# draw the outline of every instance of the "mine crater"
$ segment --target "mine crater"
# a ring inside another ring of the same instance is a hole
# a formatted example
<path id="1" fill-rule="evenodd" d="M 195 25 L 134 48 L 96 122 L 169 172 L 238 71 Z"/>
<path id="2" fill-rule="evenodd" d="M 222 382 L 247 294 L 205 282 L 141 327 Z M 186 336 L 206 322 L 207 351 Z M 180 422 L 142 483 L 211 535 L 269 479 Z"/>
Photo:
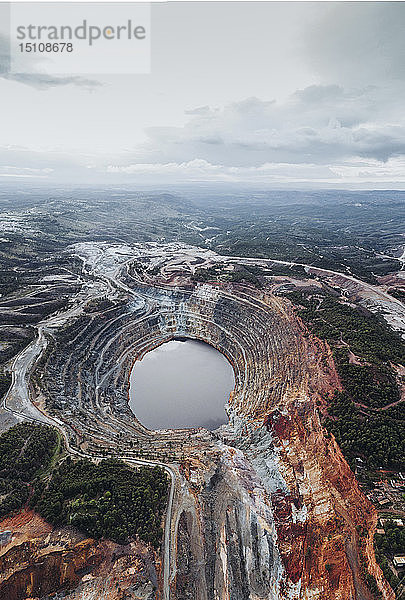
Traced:
<path id="1" fill-rule="evenodd" d="M 365 553 L 358 540 L 356 526 L 360 521 L 371 531 L 373 513 L 333 438 L 322 428 L 318 408 L 321 398 L 335 389 L 338 379 L 326 345 L 311 336 L 288 300 L 275 296 L 268 287 L 259 288 L 237 284 L 195 283 L 190 277 L 190 256 L 169 254 L 161 252 L 146 275 L 131 268 L 129 259 L 101 271 L 102 260 L 87 271 L 105 286 L 112 305 L 108 310 L 83 311 L 49 336 L 48 346 L 36 365 L 35 390 L 47 413 L 62 422 L 72 447 L 93 456 L 125 456 L 126 460 L 165 465 L 171 475 L 172 484 L 166 517 L 163 549 L 164 567 L 161 585 L 165 599 L 267 598 L 301 600 L 309 589 L 313 598 L 332 600 L 360 597 L 366 586 L 358 575 L 358 565 L 349 565 L 344 543 L 349 539 L 359 554 Z M 229 421 L 218 434 L 203 428 L 148 430 L 128 406 L 129 377 L 134 363 L 151 350 L 177 338 L 201 339 L 224 354 L 234 369 L 235 384 L 228 408 Z M 339 562 L 339 573 L 330 574 L 325 565 Z M 323 544 L 322 540 L 333 540 L 334 546 Z M 379 575 L 373 558 L 372 569 Z"/>

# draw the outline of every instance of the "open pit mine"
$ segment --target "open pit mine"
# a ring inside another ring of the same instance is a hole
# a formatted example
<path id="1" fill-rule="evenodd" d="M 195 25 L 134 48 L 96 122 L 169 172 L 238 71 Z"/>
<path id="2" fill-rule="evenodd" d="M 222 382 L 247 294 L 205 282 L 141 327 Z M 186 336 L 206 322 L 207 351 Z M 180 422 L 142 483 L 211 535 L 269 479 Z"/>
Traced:
<path id="1" fill-rule="evenodd" d="M 382 598 L 393 597 L 375 560 L 372 541 L 376 522 L 376 511 L 362 493 L 334 438 L 321 427 L 319 411 L 326 397 L 340 386 L 329 347 L 310 335 L 287 299 L 273 295 L 269 289 L 231 283 L 213 284 L 195 282 L 192 277 L 195 270 L 228 261 L 210 251 L 173 244 L 134 246 L 82 243 L 71 249 L 82 261 L 81 288 L 65 311 L 42 322 L 38 338 L 16 359 L 14 380 L 5 405 L 18 417 L 27 417 L 59 427 L 72 454 L 94 457 L 117 456 L 136 464 L 160 464 L 166 468 L 171 484 L 166 513 L 162 547 L 156 552 L 136 543 L 137 560 L 126 567 L 127 595 L 119 595 L 113 575 L 120 567 L 117 551 L 90 540 L 71 540 L 51 566 L 54 577 L 76 561 L 86 573 L 93 573 L 93 594 L 77 573 L 67 581 L 76 591 L 66 592 L 65 598 L 114 598 L 181 600 L 370 600 L 375 597 L 364 582 L 364 568 L 375 577 Z M 218 349 L 232 363 L 236 384 L 226 405 L 229 422 L 213 432 L 201 429 L 149 431 L 139 422 L 128 406 L 129 375 L 135 361 L 163 343 L 178 338 L 200 340 Z M 44 539 L 51 534 L 44 528 L 42 562 L 50 565 Z M 103 586 L 94 570 L 103 563 Z M 359 525 L 368 532 L 360 539 Z"/>

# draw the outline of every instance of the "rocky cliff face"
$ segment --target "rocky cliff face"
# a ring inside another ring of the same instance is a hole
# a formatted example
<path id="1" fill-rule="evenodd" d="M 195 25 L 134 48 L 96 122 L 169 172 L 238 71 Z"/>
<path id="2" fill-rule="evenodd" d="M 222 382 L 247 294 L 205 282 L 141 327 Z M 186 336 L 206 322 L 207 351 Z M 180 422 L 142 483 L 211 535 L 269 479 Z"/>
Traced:
<path id="1" fill-rule="evenodd" d="M 61 592 L 59 597 L 68 600 L 86 599 L 91 600 L 121 600 L 127 593 L 129 598 L 138 598 L 142 600 L 152 600 L 158 587 L 158 580 L 156 558 L 152 552 L 140 544 L 131 544 L 123 547 L 108 541 L 99 542 L 85 537 L 75 530 L 66 528 L 62 529 L 53 528 L 32 511 L 23 510 L 12 518 L 0 522 L 0 529 L 7 528 L 13 532 L 12 540 L 0 550 L 0 598 L 7 600 L 19 600 L 54 597 L 54 593 Z"/>
<path id="2" fill-rule="evenodd" d="M 240 286 L 189 285 L 178 287 L 179 278 L 172 274 L 168 281 L 143 282 L 126 279 L 127 301 L 107 314 L 93 314 L 70 324 L 61 336 L 54 331 L 55 343 L 41 367 L 42 381 L 39 393 L 50 412 L 64 421 L 72 439 L 88 451 L 98 452 L 100 446 L 129 451 L 135 445 L 157 460 L 169 446 L 177 458 L 175 491 L 171 527 L 170 596 L 172 600 L 372 600 L 372 595 L 364 581 L 364 568 L 376 577 L 383 597 L 389 599 L 389 591 L 375 562 L 371 540 L 376 518 L 372 507 L 363 496 L 336 443 L 321 427 L 322 398 L 340 385 L 328 347 L 308 335 L 289 303 L 266 292 Z M 228 405 L 229 423 L 215 434 L 201 431 L 148 432 L 128 410 L 128 376 L 134 361 L 150 349 L 176 336 L 201 339 L 219 349 L 233 364 L 236 384 Z M 181 256 L 175 265 L 181 273 Z"/>

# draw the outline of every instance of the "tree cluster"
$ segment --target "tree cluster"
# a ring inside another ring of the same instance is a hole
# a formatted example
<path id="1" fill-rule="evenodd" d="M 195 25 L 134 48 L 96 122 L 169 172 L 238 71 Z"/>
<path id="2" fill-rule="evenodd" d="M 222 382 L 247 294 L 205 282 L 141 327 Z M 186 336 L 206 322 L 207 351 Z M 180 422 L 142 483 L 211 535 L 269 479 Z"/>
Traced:
<path id="1" fill-rule="evenodd" d="M 97 464 L 87 460 L 73 460 L 69 457 L 59 460 L 60 439 L 56 430 L 47 426 L 23 422 L 11 428 L 0 436 L 0 518 L 19 509 L 28 501 L 45 519 L 56 526 L 71 525 L 96 538 L 107 538 L 123 544 L 136 537 L 156 547 L 160 544 L 162 535 L 161 521 L 167 498 L 168 479 L 164 470 L 159 467 L 140 467 L 137 471 L 118 459 L 106 459 Z"/>
<path id="2" fill-rule="evenodd" d="M 32 487 L 30 483 L 41 469 L 46 468 L 49 464 L 58 444 L 58 437 L 56 431 L 49 427 L 27 423 L 21 423 L 9 429 L 0 436 L 0 518 L 13 511 L 21 508 L 27 500 Z"/>
<path id="3" fill-rule="evenodd" d="M 142 467 L 138 470 L 133 469 L 120 460 L 114 459 L 103 460 L 97 465 L 87 460 L 73 461 L 67 458 L 55 472 L 47 488 L 43 493 L 37 491 L 32 501 L 45 519 L 56 525 L 72 525 L 96 538 L 104 537 L 122 544 L 137 536 L 144 541 L 156 546 L 160 544 L 162 535 L 161 520 L 166 503 L 168 487 L 167 477 L 163 469 L 156 467 L 152 468 Z"/>
<path id="4" fill-rule="evenodd" d="M 387 408 L 391 404 L 398 402 L 400 398 L 398 385 L 391 363 L 405 364 L 405 344 L 401 337 L 387 325 L 383 319 L 355 306 L 344 303 L 332 294 L 323 291 L 316 294 L 309 292 L 291 292 L 287 296 L 299 306 L 299 314 L 314 334 L 328 341 L 333 350 L 334 358 L 343 388 L 343 392 L 335 392 L 332 399 L 328 399 L 328 417 L 323 424 L 334 434 L 345 456 L 353 468 L 355 456 L 363 459 L 366 472 L 380 467 L 398 469 L 403 467 L 405 456 L 405 433 L 404 406 L 400 404 Z M 349 364 L 349 349 L 359 358 L 360 364 Z"/>

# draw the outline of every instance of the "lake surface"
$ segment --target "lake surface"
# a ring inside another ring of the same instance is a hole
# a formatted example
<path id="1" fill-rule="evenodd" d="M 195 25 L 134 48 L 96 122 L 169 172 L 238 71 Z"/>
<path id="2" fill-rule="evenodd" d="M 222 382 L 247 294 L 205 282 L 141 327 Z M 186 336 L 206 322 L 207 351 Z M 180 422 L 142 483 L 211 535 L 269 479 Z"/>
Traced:
<path id="1" fill-rule="evenodd" d="M 170 341 L 147 353 L 141 361 L 136 361 L 130 376 L 130 407 L 142 424 L 150 429 L 204 427 L 211 430 L 228 421 L 224 407 L 235 384 L 233 370 L 227 359 L 218 351 L 207 344 L 192 340 L 185 341 Z"/>

